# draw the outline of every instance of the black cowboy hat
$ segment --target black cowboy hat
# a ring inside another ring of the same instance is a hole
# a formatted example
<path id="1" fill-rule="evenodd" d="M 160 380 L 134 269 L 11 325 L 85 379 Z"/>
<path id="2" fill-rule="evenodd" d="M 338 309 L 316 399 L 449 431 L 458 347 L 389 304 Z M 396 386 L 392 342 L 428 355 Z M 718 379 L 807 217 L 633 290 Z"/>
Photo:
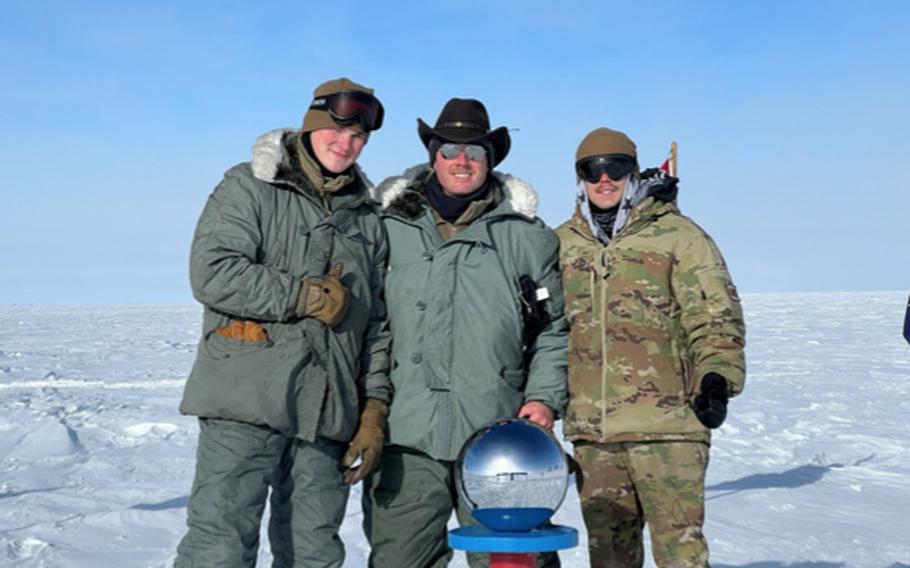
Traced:
<path id="1" fill-rule="evenodd" d="M 426 148 L 434 137 L 447 142 L 466 144 L 487 142 L 492 146 L 494 161 L 490 165 L 490 170 L 504 160 L 510 149 L 510 137 L 507 127 L 503 126 L 491 131 L 487 110 L 481 102 L 475 99 L 452 98 L 444 106 L 433 128 L 418 117 L 418 135 Z"/>

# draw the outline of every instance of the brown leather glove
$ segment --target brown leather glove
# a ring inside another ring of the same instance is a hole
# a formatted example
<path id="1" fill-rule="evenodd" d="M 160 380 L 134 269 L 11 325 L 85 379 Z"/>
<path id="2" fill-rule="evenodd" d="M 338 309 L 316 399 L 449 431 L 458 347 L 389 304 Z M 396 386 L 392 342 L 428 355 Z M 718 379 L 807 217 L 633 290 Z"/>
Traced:
<path id="1" fill-rule="evenodd" d="M 343 319 L 346 313 L 348 304 L 348 290 L 341 282 L 341 277 L 343 266 L 340 262 L 335 264 L 325 277 L 304 277 L 302 282 L 296 310 L 298 317 L 311 317 L 319 320 L 329 327 L 333 327 Z"/>
<path id="2" fill-rule="evenodd" d="M 389 409 L 386 403 L 380 400 L 369 398 L 361 414 L 359 428 L 342 460 L 342 466 L 346 468 L 343 474 L 344 481 L 351 485 L 355 484 L 360 481 L 376 467 L 382 452 Z M 351 467 L 360 456 L 361 462 L 357 467 Z"/>

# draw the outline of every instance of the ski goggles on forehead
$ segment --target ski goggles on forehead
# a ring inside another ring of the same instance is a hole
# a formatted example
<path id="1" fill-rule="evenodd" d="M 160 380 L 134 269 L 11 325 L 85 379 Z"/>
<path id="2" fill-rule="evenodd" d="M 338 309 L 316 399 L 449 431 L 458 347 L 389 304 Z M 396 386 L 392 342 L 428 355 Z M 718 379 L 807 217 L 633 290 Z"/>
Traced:
<path id="1" fill-rule="evenodd" d="M 382 125 L 384 114 L 384 110 L 379 100 L 370 94 L 358 91 L 343 91 L 315 98 L 311 104 L 310 109 L 327 111 L 334 121 L 342 126 L 347 126 L 360 119 L 365 130 L 370 131 L 379 129 Z"/>
<path id="2" fill-rule="evenodd" d="M 482 145 L 474 144 L 443 143 L 439 148 L 442 157 L 448 160 L 454 159 L 460 154 L 463 148 L 468 160 L 475 162 L 481 162 L 486 156 L 486 150 Z"/>
<path id="3" fill-rule="evenodd" d="M 622 154 L 605 155 L 593 156 L 579 160 L 576 164 L 576 173 L 582 179 L 590 183 L 597 183 L 605 172 L 612 181 L 618 181 L 632 173 L 636 163 L 634 158 L 630 156 Z"/>

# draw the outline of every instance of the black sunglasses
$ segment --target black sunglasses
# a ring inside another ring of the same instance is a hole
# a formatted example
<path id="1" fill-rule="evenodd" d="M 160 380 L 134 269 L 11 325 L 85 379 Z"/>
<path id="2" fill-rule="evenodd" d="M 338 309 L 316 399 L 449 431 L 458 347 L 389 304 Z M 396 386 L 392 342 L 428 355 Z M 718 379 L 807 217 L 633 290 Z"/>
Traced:
<path id="1" fill-rule="evenodd" d="M 384 110 L 379 100 L 370 94 L 358 91 L 343 91 L 315 98 L 311 104 L 310 109 L 327 111 L 335 122 L 342 126 L 348 126 L 359 119 L 365 130 L 370 131 L 379 129 L 382 125 L 384 114 Z"/>
<path id="2" fill-rule="evenodd" d="M 612 181 L 618 181 L 632 173 L 636 163 L 635 158 L 624 154 L 608 154 L 588 157 L 576 162 L 576 173 L 582 179 L 590 183 L 597 183 L 605 172 Z"/>

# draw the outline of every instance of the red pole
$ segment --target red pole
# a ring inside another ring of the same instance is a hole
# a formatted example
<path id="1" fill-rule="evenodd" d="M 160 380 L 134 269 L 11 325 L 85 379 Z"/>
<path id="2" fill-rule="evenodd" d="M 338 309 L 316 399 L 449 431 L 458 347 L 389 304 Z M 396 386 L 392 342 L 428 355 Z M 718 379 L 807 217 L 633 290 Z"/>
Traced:
<path id="1" fill-rule="evenodd" d="M 535 568 L 537 553 L 490 553 L 490 568 Z"/>

